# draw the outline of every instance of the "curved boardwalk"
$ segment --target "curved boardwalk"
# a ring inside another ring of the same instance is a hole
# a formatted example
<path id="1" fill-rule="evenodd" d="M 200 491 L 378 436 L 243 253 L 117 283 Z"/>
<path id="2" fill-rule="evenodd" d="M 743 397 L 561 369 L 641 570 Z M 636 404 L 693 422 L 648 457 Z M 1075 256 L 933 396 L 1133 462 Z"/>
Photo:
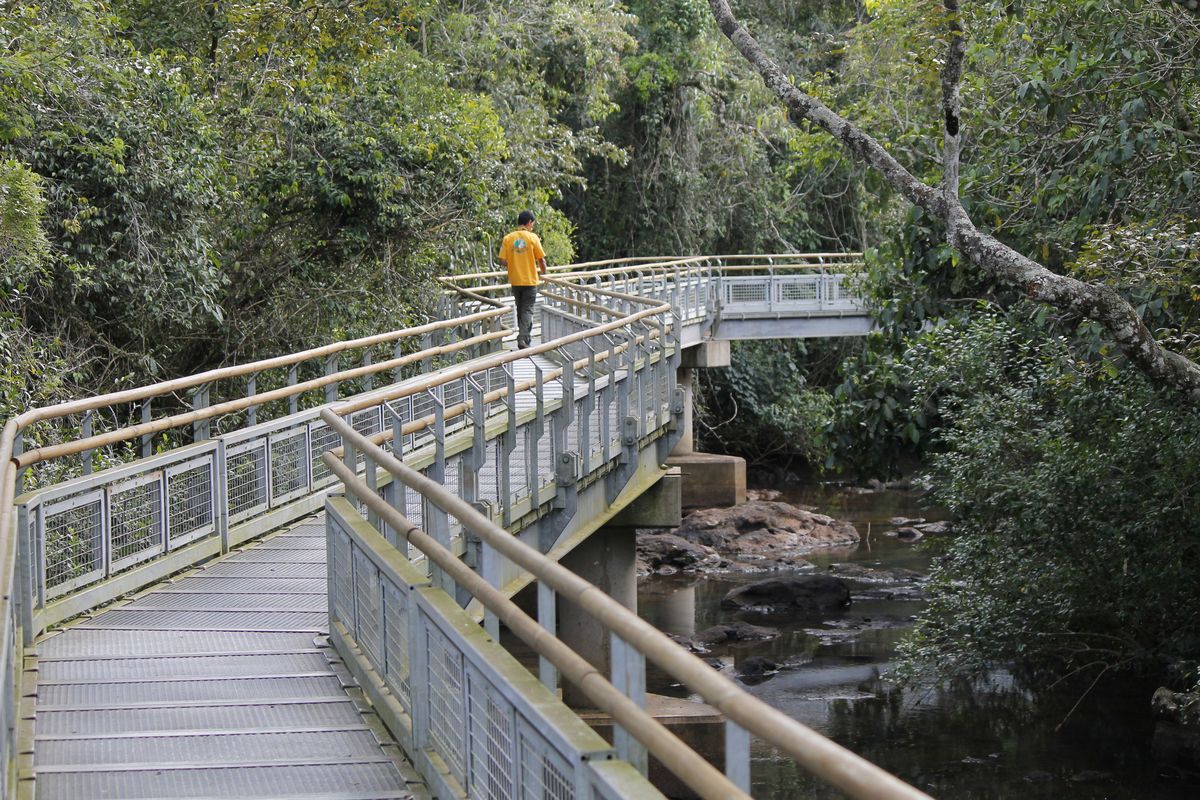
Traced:
<path id="1" fill-rule="evenodd" d="M 413 797 L 412 771 L 373 714 L 362 712 L 365 705 L 323 638 L 327 628 L 324 520 L 312 518 L 284 532 L 244 548 L 44 638 L 35 647 L 38 671 L 35 731 L 36 798 L 47 800 L 70 798 L 221 798 L 392 799 Z"/>

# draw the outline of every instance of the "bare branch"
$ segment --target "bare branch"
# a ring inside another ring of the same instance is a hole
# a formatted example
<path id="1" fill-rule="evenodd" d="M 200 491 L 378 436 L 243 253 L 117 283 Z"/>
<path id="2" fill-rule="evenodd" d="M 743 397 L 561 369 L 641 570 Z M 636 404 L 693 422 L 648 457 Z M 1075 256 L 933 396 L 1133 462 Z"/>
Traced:
<path id="1" fill-rule="evenodd" d="M 948 206 L 958 202 L 959 192 L 959 161 L 961 146 L 960 120 L 961 104 L 960 84 L 965 56 L 965 34 L 958 0 L 943 0 L 947 12 L 949 31 L 948 53 L 942 72 L 942 94 L 944 125 L 944 145 L 942 189 Z"/>
<path id="2" fill-rule="evenodd" d="M 960 203 L 945 190 L 939 191 L 914 177 L 887 152 L 879 142 L 794 85 L 734 16 L 726 0 L 710 0 L 710 6 L 721 30 L 787 107 L 794 123 L 802 118 L 822 128 L 859 160 L 876 169 L 889 184 L 912 203 L 945 223 L 948 243 L 993 277 L 1022 290 L 1032 299 L 1098 322 L 1128 359 L 1150 379 L 1184 393 L 1191 400 L 1200 404 L 1200 365 L 1159 345 L 1134 308 L 1112 289 L 1088 284 L 1053 272 L 977 228 Z M 951 0 L 945 4 L 952 15 L 950 54 L 943 76 L 943 87 L 953 87 L 944 102 L 958 120 L 958 85 L 965 37 L 957 17 L 957 1 Z M 961 132 L 955 130 L 954 166 L 957 173 L 957 141 Z"/>

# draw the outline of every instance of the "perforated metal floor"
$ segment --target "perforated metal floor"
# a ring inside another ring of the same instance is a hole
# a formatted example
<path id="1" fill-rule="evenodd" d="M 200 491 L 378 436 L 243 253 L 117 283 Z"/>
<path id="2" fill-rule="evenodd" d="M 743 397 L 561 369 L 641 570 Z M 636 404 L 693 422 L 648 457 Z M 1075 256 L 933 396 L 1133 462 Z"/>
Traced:
<path id="1" fill-rule="evenodd" d="M 35 729 L 35 797 L 41 800 L 93 800 L 97 798 L 255 798 L 320 800 L 413 798 L 408 780 L 414 775 L 374 718 L 363 714 L 346 687 L 347 678 L 327 657 L 318 640 L 327 625 L 323 520 L 309 520 L 295 528 L 164 584 L 135 599 L 47 637 L 36 645 L 38 672 Z"/>

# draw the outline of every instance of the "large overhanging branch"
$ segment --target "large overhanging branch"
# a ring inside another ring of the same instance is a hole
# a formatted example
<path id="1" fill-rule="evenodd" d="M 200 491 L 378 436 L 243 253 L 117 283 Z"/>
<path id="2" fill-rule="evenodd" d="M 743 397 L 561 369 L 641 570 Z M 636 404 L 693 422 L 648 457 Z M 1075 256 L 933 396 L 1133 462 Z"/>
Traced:
<path id="1" fill-rule="evenodd" d="M 1032 299 L 1098 322 L 1130 362 L 1154 381 L 1185 393 L 1192 400 L 1200 403 L 1200 365 L 1159 345 L 1134 308 L 1114 290 L 1060 275 L 1031 260 L 975 226 L 958 199 L 958 162 L 961 137 L 959 85 L 965 50 L 965 36 L 957 0 L 945 0 L 950 38 L 949 49 L 942 75 L 944 130 L 943 180 L 940 188 L 931 187 L 907 171 L 880 143 L 816 99 L 799 90 L 735 17 L 726 0 L 709 0 L 720 29 L 761 76 L 768 88 L 783 101 L 793 120 L 805 119 L 826 131 L 856 158 L 878 171 L 891 186 L 911 202 L 945 223 L 949 243 L 990 275 L 1025 292 Z"/>

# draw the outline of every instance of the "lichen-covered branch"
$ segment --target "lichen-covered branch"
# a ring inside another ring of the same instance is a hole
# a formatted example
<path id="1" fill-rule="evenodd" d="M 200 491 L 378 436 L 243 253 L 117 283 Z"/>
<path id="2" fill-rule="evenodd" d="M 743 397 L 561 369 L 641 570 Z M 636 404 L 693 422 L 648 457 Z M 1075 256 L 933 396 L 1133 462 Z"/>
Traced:
<path id="1" fill-rule="evenodd" d="M 961 99 L 960 90 L 962 70 L 965 59 L 965 32 L 959 10 L 958 0 L 943 0 L 947 12 L 949 32 L 948 53 L 941 75 L 944 128 L 944 144 L 942 189 L 948 205 L 958 202 L 959 180 L 959 157 L 961 145 L 960 126 Z"/>
<path id="2" fill-rule="evenodd" d="M 950 16 L 950 43 L 946 66 L 943 70 L 943 106 L 946 122 L 945 173 L 940 191 L 919 180 L 894 159 L 878 141 L 794 85 L 733 14 L 726 0 L 709 0 L 719 28 L 786 106 L 793 119 L 806 119 L 829 133 L 859 160 L 877 170 L 890 185 L 911 202 L 946 224 L 948 243 L 995 278 L 1024 290 L 1027 297 L 1098 322 L 1131 363 L 1154 381 L 1182 392 L 1194 402 L 1200 403 L 1200 365 L 1159 345 L 1132 306 L 1112 289 L 1089 284 L 1055 273 L 977 228 L 956 197 L 959 138 L 959 88 L 965 41 L 957 0 L 946 0 L 945 7 Z"/>

